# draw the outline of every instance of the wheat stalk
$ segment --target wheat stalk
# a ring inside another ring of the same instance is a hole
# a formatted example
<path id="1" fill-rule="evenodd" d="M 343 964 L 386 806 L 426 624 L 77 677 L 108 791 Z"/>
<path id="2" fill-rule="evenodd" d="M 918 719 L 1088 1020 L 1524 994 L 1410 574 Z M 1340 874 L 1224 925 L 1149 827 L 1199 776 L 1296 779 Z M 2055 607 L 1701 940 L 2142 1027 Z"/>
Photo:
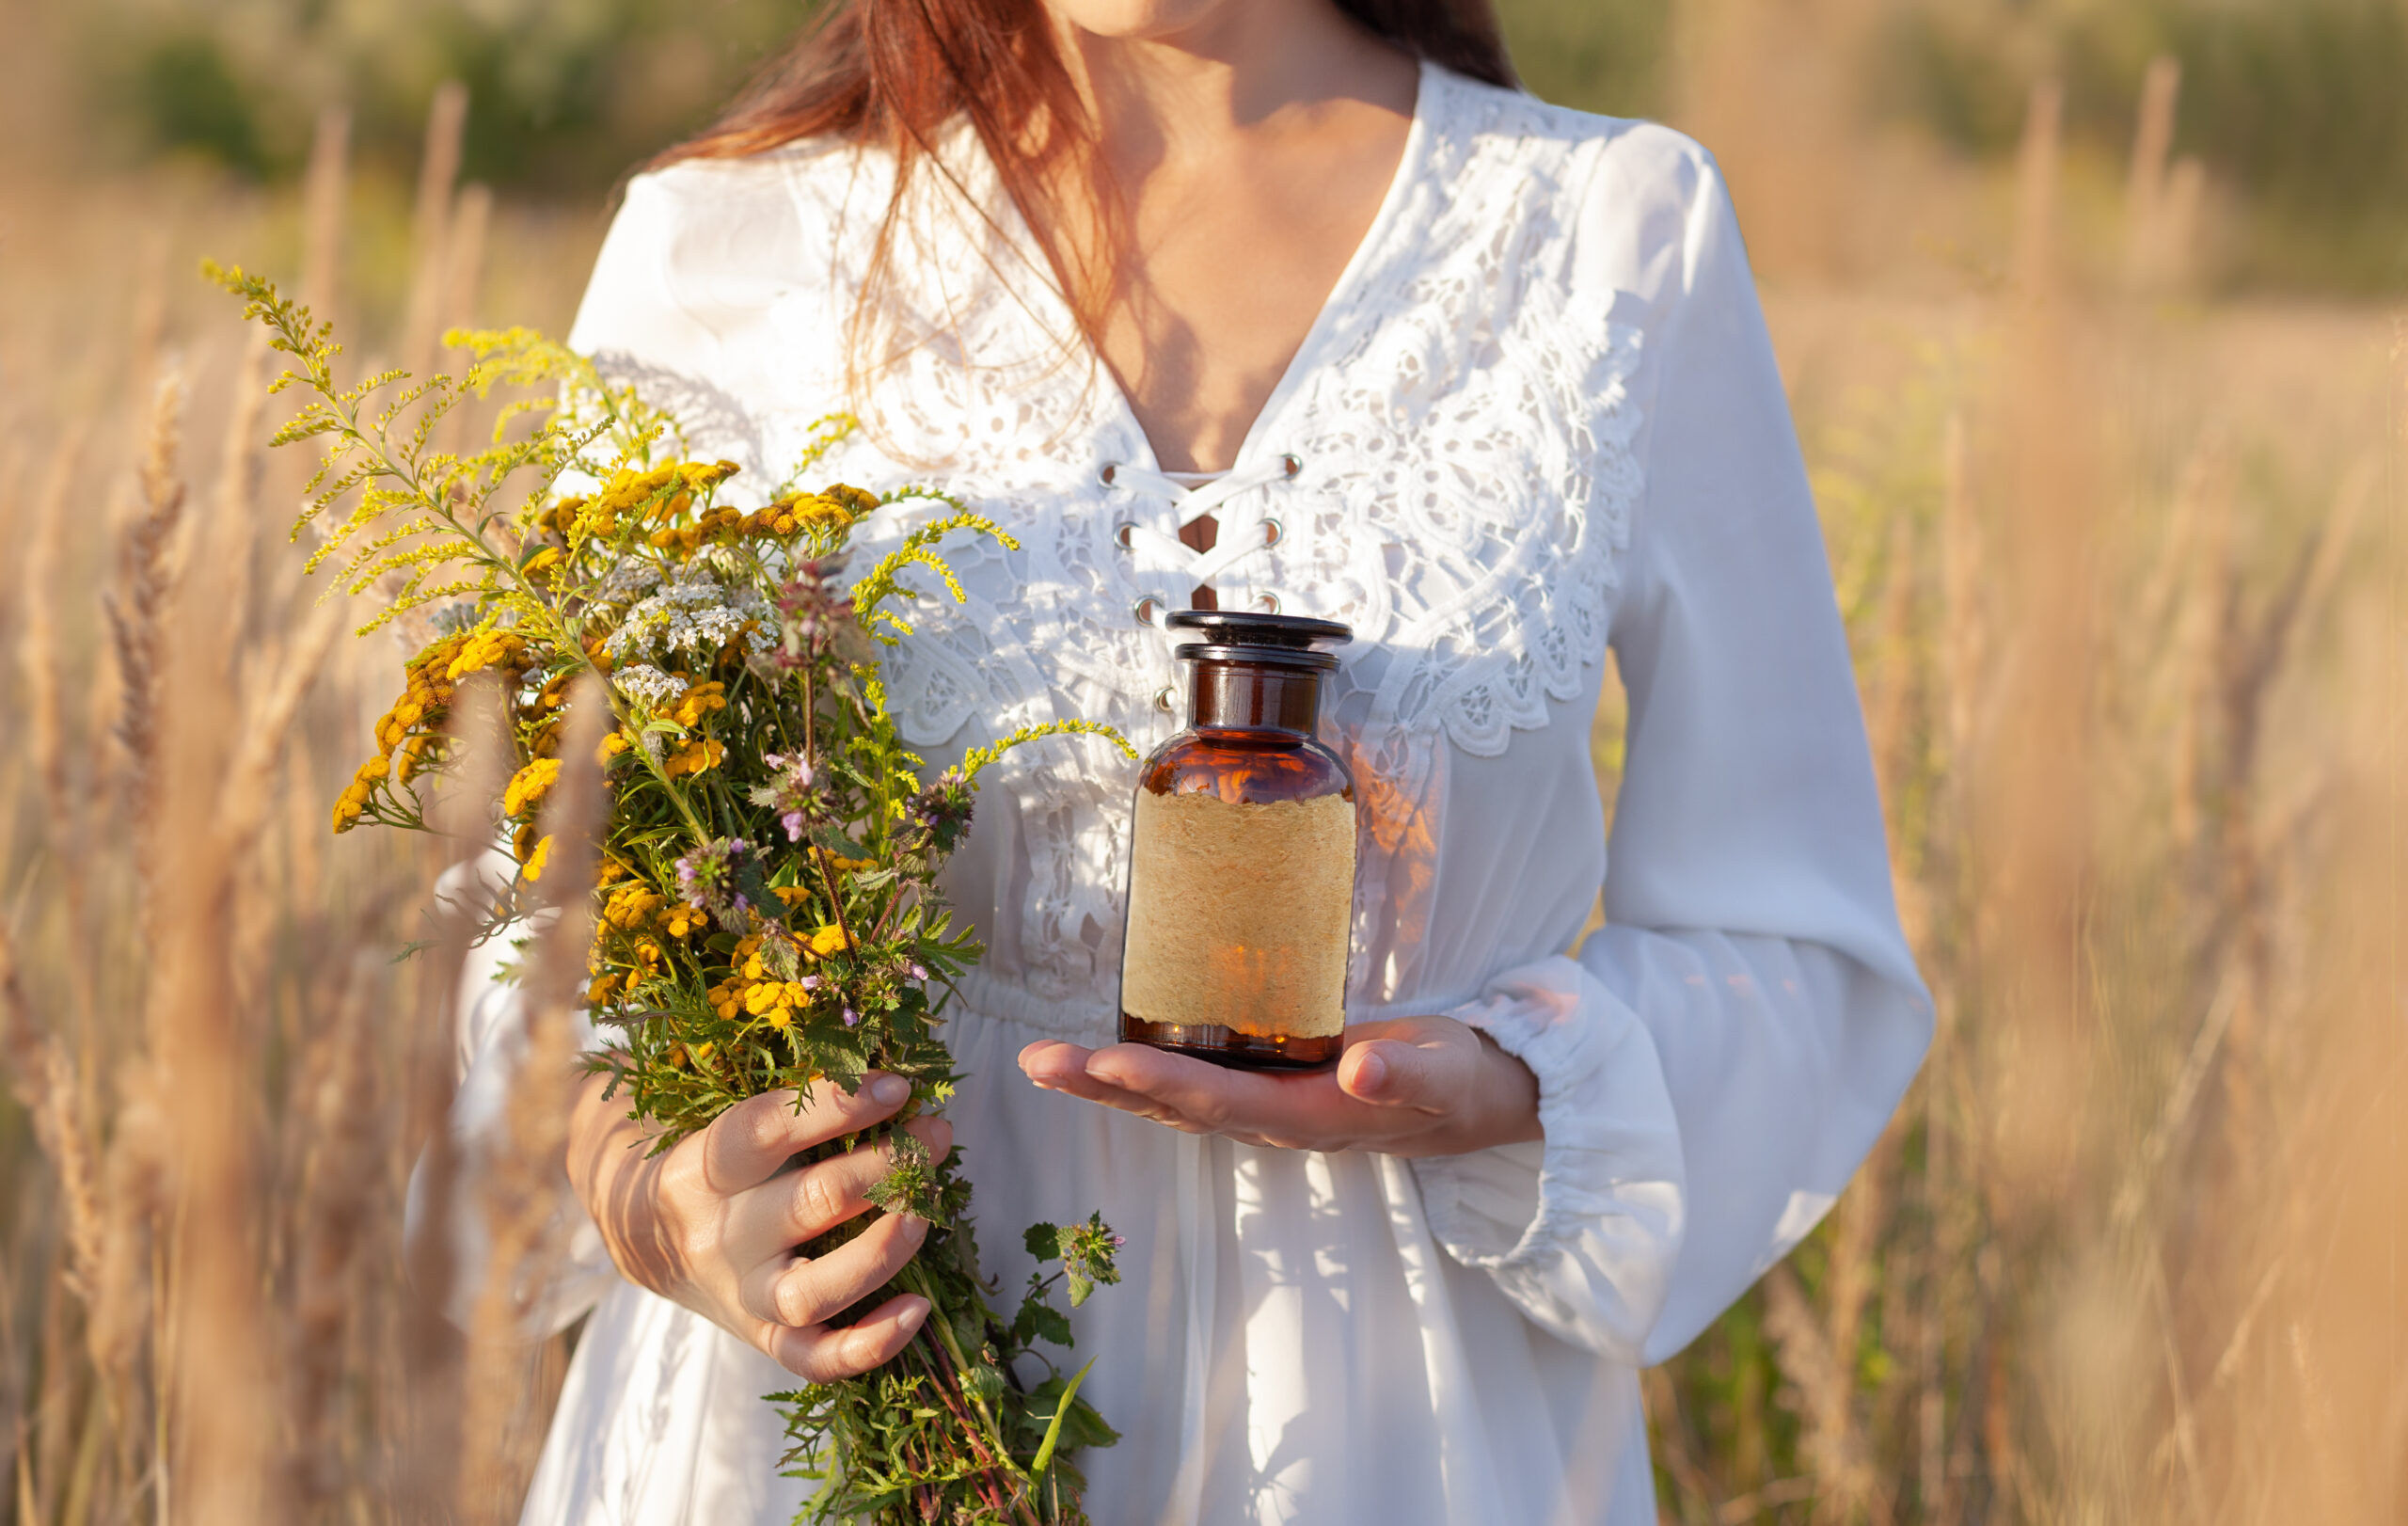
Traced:
<path id="1" fill-rule="evenodd" d="M 181 441 L 182 383 L 171 372 L 155 388 L 140 477 L 145 508 L 122 536 L 118 589 L 103 596 L 121 687 L 121 708 L 116 730 L 125 765 L 129 813 L 141 837 L 157 826 L 155 789 L 162 676 L 161 640 L 174 598 L 178 572 L 173 551 L 184 516 L 186 489 L 175 464 Z"/>
<path id="2" fill-rule="evenodd" d="M 153 707 L 139 759 L 175 758 L 174 769 L 145 768 L 149 820 L 136 822 L 150 876 L 147 1014 L 153 1053 L 175 1085 L 162 1089 L 163 1121 L 176 1147 L 170 1161 L 166 1368 L 162 1382 L 178 1516 L 198 1526 L 276 1525 L 284 1514 L 276 1456 L 275 1388 L 261 1299 L 257 1130 L 246 1095 L 244 1026 L 235 1002 L 231 903 L 241 879 L 217 820 L 229 749 L 228 628 L 214 612 L 161 595 L 134 600 L 140 638 L 125 644 L 146 652 Z M 167 525 L 183 494 L 157 429 L 145 471 L 152 531 Z M 137 535 L 136 570 L 157 576 L 159 535 Z"/>

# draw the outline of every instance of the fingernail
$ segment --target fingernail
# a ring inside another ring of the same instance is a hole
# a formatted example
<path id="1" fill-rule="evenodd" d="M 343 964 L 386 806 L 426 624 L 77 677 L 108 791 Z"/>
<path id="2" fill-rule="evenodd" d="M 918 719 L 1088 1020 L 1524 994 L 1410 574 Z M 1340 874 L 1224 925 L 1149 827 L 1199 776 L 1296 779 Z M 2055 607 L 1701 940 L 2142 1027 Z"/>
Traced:
<path id="1" fill-rule="evenodd" d="M 898 1105 L 909 1097 L 911 1089 L 908 1081 L 900 1076 L 885 1075 L 871 1083 L 868 1090 L 874 1103 L 886 1106 Z"/>
<path id="2" fill-rule="evenodd" d="M 926 1319 L 931 1306 L 926 1300 L 918 1300 L 899 1315 L 897 1321 L 898 1327 L 908 1335 L 915 1333 Z"/>
<path id="3" fill-rule="evenodd" d="M 1374 1052 L 1364 1055 L 1356 1069 L 1356 1079 L 1354 1089 L 1360 1093 L 1375 1092 L 1383 1084 L 1387 1068 L 1382 1057 Z"/>

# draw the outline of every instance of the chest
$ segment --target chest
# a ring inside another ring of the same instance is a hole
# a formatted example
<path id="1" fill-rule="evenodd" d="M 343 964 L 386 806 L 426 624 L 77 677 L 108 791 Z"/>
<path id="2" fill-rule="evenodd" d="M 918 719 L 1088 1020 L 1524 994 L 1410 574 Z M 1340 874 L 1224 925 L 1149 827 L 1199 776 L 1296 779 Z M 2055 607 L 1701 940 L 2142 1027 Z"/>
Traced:
<path id="1" fill-rule="evenodd" d="M 1164 467 L 1179 470 L 1225 469 L 1344 278 L 1393 192 L 1410 138 L 1410 114 L 1349 101 L 1326 121 L 1230 134 L 1178 165 L 1138 162 L 1115 167 L 1115 181 L 1126 190 L 1118 218 L 1084 217 L 1069 232 L 1080 246 L 1095 248 L 1107 279 L 1088 321 L 1099 353 Z"/>

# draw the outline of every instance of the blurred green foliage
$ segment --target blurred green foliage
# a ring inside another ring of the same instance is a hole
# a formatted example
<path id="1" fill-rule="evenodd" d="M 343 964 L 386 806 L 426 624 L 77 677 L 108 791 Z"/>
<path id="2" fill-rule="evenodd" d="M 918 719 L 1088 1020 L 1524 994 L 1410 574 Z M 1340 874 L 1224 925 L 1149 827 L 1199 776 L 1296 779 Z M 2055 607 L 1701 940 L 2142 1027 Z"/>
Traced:
<path id="1" fill-rule="evenodd" d="M 2076 138 L 2118 154 L 2131 139 L 2140 79 L 2152 56 L 2172 56 L 2183 68 L 2174 151 L 2200 156 L 2224 189 L 2238 194 L 2241 215 L 2223 262 L 2227 280 L 2371 292 L 2408 289 L 2408 0 L 1907 0 L 1891 8 L 1867 62 L 1869 103 L 1877 113 L 1915 121 L 1964 151 L 1990 157 L 2010 151 L 2020 129 L 2029 81 L 2050 72 L 2066 81 L 2067 126 Z"/>
<path id="2" fill-rule="evenodd" d="M 319 107 L 340 102 L 354 110 L 354 141 L 365 158 L 404 169 L 415 163 L 428 100 L 443 79 L 463 80 L 471 97 L 462 172 L 468 178 L 556 195 L 591 194 L 706 119 L 810 14 L 804 0 L 82 0 L 71 24 L 96 119 L 118 127 L 121 151 L 197 151 L 251 177 L 279 180 L 300 169 Z"/>
<path id="3" fill-rule="evenodd" d="M 1545 99 L 1581 109 L 1617 116 L 1662 117 L 1671 108 L 1669 61 L 1677 0 L 1498 0 L 1510 49 L 1527 87 Z"/>
<path id="4" fill-rule="evenodd" d="M 472 91 L 465 171 L 470 177 L 556 195 L 589 195 L 703 120 L 810 15 L 806 0 L 86 0 L 75 8 L 86 79 L 102 120 L 129 124 L 127 151 L 194 151 L 254 177 L 278 179 L 298 169 L 319 105 L 347 101 L 362 153 L 402 168 L 413 160 L 426 101 L 440 79 L 461 78 Z M 2185 68 L 2176 151 L 2199 154 L 2244 209 L 2227 275 L 2280 284 L 2385 290 L 2408 289 L 2408 0 L 1885 0 L 1861 66 L 1868 112 L 1912 122 L 1966 154 L 1996 158 L 2013 147 L 2031 79 L 2052 71 L 2067 80 L 2071 130 L 2109 153 L 2129 141 L 2139 78 L 2152 56 L 2171 53 Z M 1689 0 L 1500 0 L 1509 38 L 1528 83 L 1544 97 L 1616 115 L 1678 115 L 1677 28 Z"/>

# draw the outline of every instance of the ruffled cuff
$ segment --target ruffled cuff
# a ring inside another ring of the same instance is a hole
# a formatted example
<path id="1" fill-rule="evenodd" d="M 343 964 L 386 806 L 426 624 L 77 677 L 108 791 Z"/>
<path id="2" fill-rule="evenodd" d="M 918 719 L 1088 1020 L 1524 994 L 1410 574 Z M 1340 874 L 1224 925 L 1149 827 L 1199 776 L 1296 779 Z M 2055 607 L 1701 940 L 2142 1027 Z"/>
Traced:
<path id="1" fill-rule="evenodd" d="M 1528 1066 L 1538 1080 L 1543 1142 L 1413 1161 L 1431 1231 L 1457 1262 L 1487 1273 L 1528 1316 L 1562 1340 L 1635 1364 L 1661 1308 L 1683 1232 L 1684 1178 L 1677 1123 L 1652 1040 L 1635 1013 L 1573 960 L 1559 956 L 1508 971 L 1490 981 L 1481 997 L 1448 1013 L 1482 1032 Z"/>

